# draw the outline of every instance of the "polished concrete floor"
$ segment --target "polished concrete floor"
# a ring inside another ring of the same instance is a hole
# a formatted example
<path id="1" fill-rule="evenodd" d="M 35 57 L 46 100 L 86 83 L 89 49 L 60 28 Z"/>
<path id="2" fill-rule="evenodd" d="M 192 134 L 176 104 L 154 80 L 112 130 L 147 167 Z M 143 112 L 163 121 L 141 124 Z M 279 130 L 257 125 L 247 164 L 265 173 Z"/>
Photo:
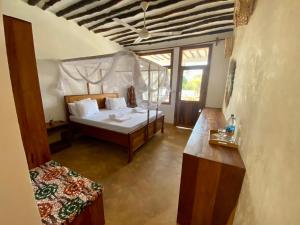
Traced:
<path id="1" fill-rule="evenodd" d="M 158 133 L 134 155 L 133 161 L 127 165 L 127 153 L 120 146 L 86 137 L 82 137 L 74 141 L 72 147 L 54 154 L 52 158 L 66 166 L 75 170 L 81 174 L 104 185 L 104 197 L 105 217 L 107 225 L 175 225 L 176 221 L 182 158 L 182 152 L 190 134 L 190 130 L 182 130 L 170 125 L 166 125 L 165 134 Z"/>

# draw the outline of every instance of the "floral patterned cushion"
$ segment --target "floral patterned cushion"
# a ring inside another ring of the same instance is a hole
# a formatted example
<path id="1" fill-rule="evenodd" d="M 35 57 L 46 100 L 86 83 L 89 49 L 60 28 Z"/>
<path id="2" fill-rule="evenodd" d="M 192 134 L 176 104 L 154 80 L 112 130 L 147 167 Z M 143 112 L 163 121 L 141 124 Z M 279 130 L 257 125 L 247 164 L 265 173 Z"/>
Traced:
<path id="1" fill-rule="evenodd" d="M 30 175 L 34 191 L 35 198 L 37 203 L 42 220 L 42 223 L 47 225 L 66 224 L 72 222 L 77 215 L 82 211 L 84 207 L 92 203 L 102 193 L 103 187 L 100 185 L 88 179 L 83 177 L 74 171 L 62 166 L 58 163 L 54 161 L 49 161 L 43 165 L 30 170 Z"/>

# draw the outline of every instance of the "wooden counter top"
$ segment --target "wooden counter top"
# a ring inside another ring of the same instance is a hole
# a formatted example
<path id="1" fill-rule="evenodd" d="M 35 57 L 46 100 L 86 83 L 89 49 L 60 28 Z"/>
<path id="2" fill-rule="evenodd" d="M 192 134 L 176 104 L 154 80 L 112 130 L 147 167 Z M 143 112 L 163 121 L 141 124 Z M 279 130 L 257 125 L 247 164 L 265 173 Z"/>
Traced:
<path id="1" fill-rule="evenodd" d="M 211 145 L 208 143 L 209 135 L 209 130 L 221 128 L 225 126 L 226 122 L 223 114 L 221 109 L 209 108 L 205 108 L 202 112 L 195 126 L 187 144 L 184 151 L 184 154 L 212 161 L 229 165 L 241 168 L 245 168 L 244 164 L 240 155 L 237 150 L 230 149 L 226 147 Z"/>
<path id="2" fill-rule="evenodd" d="M 221 128 L 225 126 L 225 119 L 220 109 L 205 108 L 201 114 L 194 128 L 183 154 L 182 169 L 179 200 L 177 219 L 178 224 L 183 225 L 228 225 L 232 224 L 235 210 L 246 170 L 243 162 L 238 150 L 234 150 L 220 146 L 209 145 L 209 130 Z"/>

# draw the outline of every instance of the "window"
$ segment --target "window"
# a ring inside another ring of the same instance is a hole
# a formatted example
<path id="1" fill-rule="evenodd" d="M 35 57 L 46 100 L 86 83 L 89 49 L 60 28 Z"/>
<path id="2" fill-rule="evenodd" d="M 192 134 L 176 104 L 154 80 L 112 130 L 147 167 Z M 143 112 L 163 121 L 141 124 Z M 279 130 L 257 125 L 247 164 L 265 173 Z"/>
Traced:
<path id="1" fill-rule="evenodd" d="M 209 47 L 204 47 L 200 48 L 194 48 L 182 49 L 181 54 L 181 69 L 182 73 L 181 90 L 180 101 L 187 101 L 196 102 L 200 101 L 201 97 L 201 92 L 202 82 L 204 71 L 207 67 L 209 62 L 208 56 L 209 56 Z"/>
<path id="2" fill-rule="evenodd" d="M 208 65 L 208 60 L 209 48 L 193 48 L 191 49 L 186 49 L 182 50 L 182 59 L 181 66 L 203 66 Z"/>
<path id="3" fill-rule="evenodd" d="M 172 81 L 172 66 L 173 51 L 171 50 L 167 50 L 169 51 L 165 51 L 146 53 L 140 54 L 141 57 L 156 63 L 166 68 L 167 68 L 167 72 L 169 76 L 170 83 L 170 87 L 171 89 Z M 157 85 L 158 71 L 152 70 L 150 76 L 150 84 L 153 89 L 157 89 Z M 142 71 L 142 75 L 146 82 L 147 84 L 148 82 L 148 71 Z M 157 94 L 155 91 L 151 96 L 151 100 L 152 102 L 156 102 L 157 98 Z M 169 97 L 165 102 L 164 100 L 163 104 L 170 104 L 171 98 L 171 94 L 170 92 Z M 144 93 L 143 98 L 145 101 L 148 100 L 148 93 Z"/>

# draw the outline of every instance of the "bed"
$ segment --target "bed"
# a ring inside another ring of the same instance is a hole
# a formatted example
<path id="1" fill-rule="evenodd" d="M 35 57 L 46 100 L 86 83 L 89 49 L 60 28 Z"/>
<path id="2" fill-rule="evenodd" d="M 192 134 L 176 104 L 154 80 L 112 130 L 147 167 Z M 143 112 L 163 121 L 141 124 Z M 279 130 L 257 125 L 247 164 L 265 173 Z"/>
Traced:
<path id="1" fill-rule="evenodd" d="M 129 108 L 122 109 L 124 113 L 129 114 L 131 118 L 129 120 L 122 122 L 116 122 L 109 119 L 108 116 L 112 111 L 105 109 L 105 102 L 106 98 L 118 98 L 118 93 L 105 93 L 103 94 L 75 95 L 65 96 L 65 102 L 67 115 L 72 131 L 78 131 L 85 135 L 94 137 L 103 140 L 118 144 L 126 148 L 128 152 L 128 162 L 132 161 L 134 152 L 138 150 L 143 144 L 147 143 L 152 136 L 159 131 L 164 132 L 164 117 L 163 113 L 159 111 L 151 110 L 149 114 L 149 122 L 148 120 L 147 113 L 135 113 Z M 88 98 L 97 100 L 100 112 L 88 118 L 82 118 L 70 115 L 68 108 L 68 103 L 71 103 Z"/>

